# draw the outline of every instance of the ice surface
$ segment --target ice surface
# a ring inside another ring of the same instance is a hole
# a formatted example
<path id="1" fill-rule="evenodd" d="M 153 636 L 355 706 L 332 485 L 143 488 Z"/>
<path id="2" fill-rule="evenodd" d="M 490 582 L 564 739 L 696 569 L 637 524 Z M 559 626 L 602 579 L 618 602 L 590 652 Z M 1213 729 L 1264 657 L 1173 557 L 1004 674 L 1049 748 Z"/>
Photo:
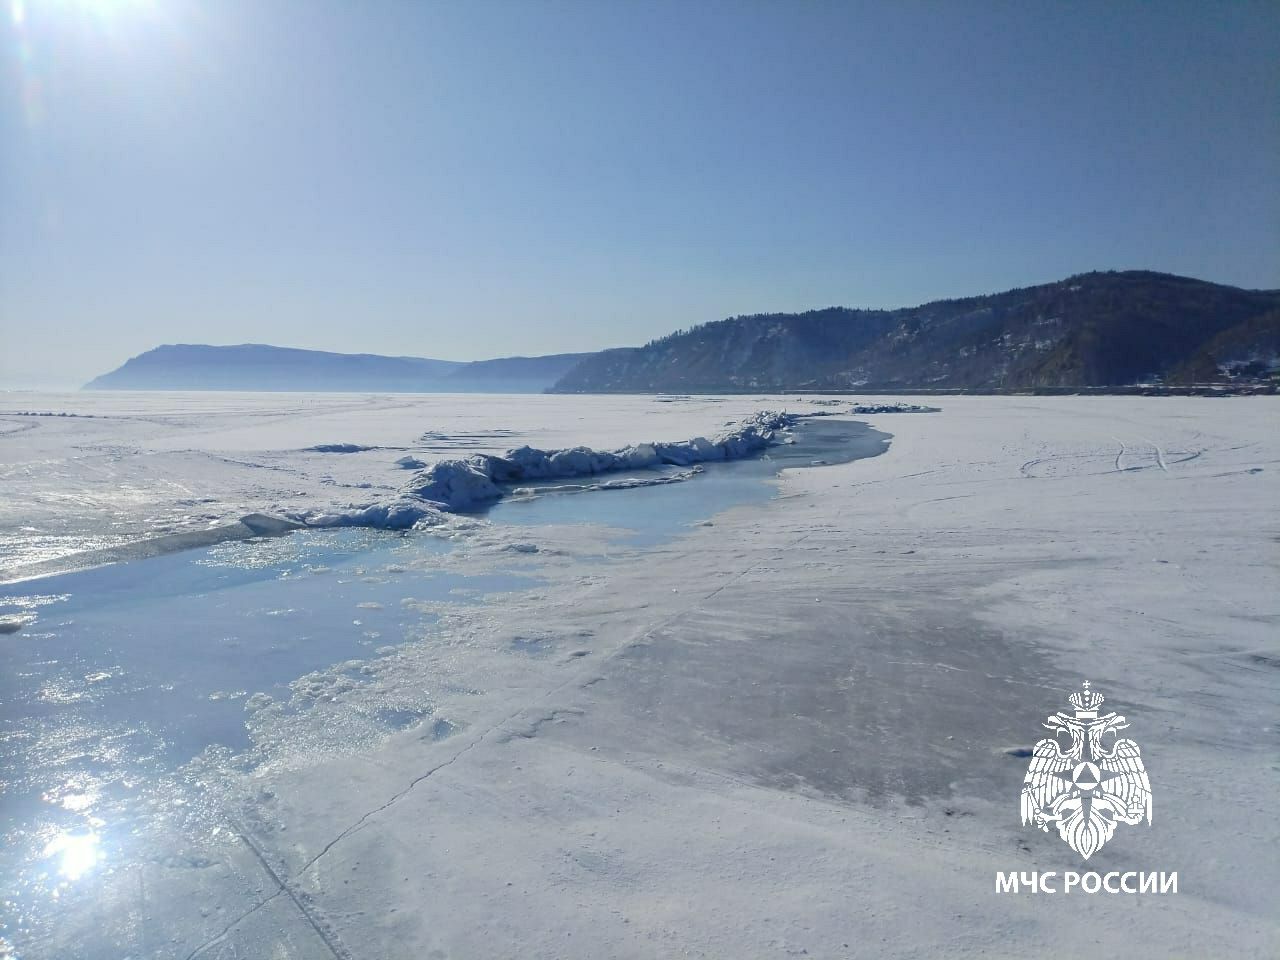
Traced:
<path id="1" fill-rule="evenodd" d="M 257 700 L 250 715 L 262 762 L 248 771 L 211 759 L 192 773 L 217 835 L 152 835 L 153 855 L 124 861 L 72 830 L 78 878 L 62 877 L 60 923 L 24 950 L 27 957 L 600 956 L 1042 956 L 1074 943 L 1117 956 L 1268 957 L 1280 936 L 1273 896 L 1280 877 L 1268 798 L 1276 789 L 1271 731 L 1277 697 L 1275 473 L 1280 457 L 1275 399 L 953 397 L 933 416 L 886 419 L 894 441 L 882 457 L 783 474 L 780 497 L 735 508 L 679 538 L 644 547 L 616 543 L 602 560 L 598 529 L 474 524 L 449 553 L 460 574 L 528 564 L 544 582 L 535 589 L 470 605 L 426 599 L 408 608 L 433 617 L 440 643 L 406 643 L 378 657 L 371 675 L 331 668 L 299 684 L 314 705 L 296 714 Z M 1040 720 L 1086 677 L 1130 720 L 1156 790 L 1156 823 L 1121 834 L 1088 864 L 1092 869 L 1179 871 L 1181 893 L 1159 898 L 995 895 L 995 871 L 1081 869 L 1064 844 L 1019 824 L 1018 796 L 1026 763 L 1016 752 L 1041 734 Z M 671 440 L 703 434 L 751 412 L 675 398 L 572 398 L 581 433 L 547 440 L 491 432 L 523 429 L 517 419 L 438 426 L 462 444 L 614 449 L 645 436 Z M 354 751 L 334 746 L 378 704 L 398 709 L 430 690 L 431 718 Z M 673 414 L 652 430 L 639 415 L 619 437 L 592 419 L 594 402 L 615 429 L 619 404 Z M 282 450 L 343 436 L 390 447 L 397 443 L 334 418 L 317 437 L 281 442 Z M 701 480 L 649 490 L 565 498 L 596 501 L 696 487 Z M 296 452 L 283 461 L 304 475 L 310 469 Z M 366 452 L 326 459 L 358 464 Z"/>
<path id="2" fill-rule="evenodd" d="M 292 512 L 351 513 L 353 504 L 393 501 L 409 470 L 464 454 L 501 454 L 512 447 L 617 449 L 645 437 L 664 443 L 714 433 L 762 409 L 808 409 L 808 402 L 782 397 L 686 398 L 529 396 L 493 395 L 388 395 L 85 392 L 68 394 L 0 393 L 0 580 L 130 555 L 129 546 L 157 536 L 205 532 L 254 512 L 279 517 Z M 369 449 L 338 455 L 306 449 L 336 443 Z M 390 522 L 403 522 L 405 516 L 392 509 Z M 369 522 L 389 522 L 377 509 Z"/>
<path id="3" fill-rule="evenodd" d="M 782 470 L 845 462 L 880 454 L 888 442 L 887 435 L 846 420 L 806 419 L 796 424 L 784 443 L 770 447 L 759 456 L 701 466 L 654 477 L 650 471 L 592 483 L 568 484 L 549 482 L 518 488 L 483 514 L 498 525 L 545 527 L 550 525 L 589 524 L 599 526 L 601 547 L 606 551 L 614 544 L 653 545 L 664 543 L 731 506 L 762 505 L 777 495 L 777 485 L 771 482 Z M 590 496 L 595 491 L 608 492 L 606 497 Z"/>
<path id="4" fill-rule="evenodd" d="M 524 446 L 507 451 L 503 456 L 479 454 L 463 459 L 441 460 L 419 473 L 402 488 L 401 496 L 384 511 L 366 507 L 358 512 L 360 522 L 371 525 L 412 526 L 413 500 L 421 501 L 423 514 L 431 508 L 448 511 L 470 510 L 500 498 L 504 492 L 518 484 L 536 481 L 559 480 L 674 465 L 684 467 L 714 461 L 739 459 L 761 451 L 776 441 L 776 433 L 795 423 L 797 416 L 776 411 L 762 411 L 709 439 L 703 436 L 676 442 L 639 443 L 615 450 L 597 450 L 584 446 L 555 450 L 544 450 Z M 324 525 L 342 521 L 327 514 L 320 520 L 308 518 L 308 522 Z M 668 483 L 677 477 L 667 476 L 650 478 L 649 483 Z M 634 477 L 628 485 L 638 485 Z"/>
<path id="5" fill-rule="evenodd" d="M 0 677 L 6 749 L 0 760 L 4 799 L 0 821 L 0 897 L 36 930 L 49 919 L 47 900 L 61 881 L 49 844 L 93 831 L 101 857 L 119 865 L 148 853 L 137 841 L 178 800 L 194 809 L 202 797 L 182 788 L 180 768 L 194 757 L 239 754 L 241 766 L 255 755 L 250 734 L 268 721 L 290 724 L 294 748 L 351 749 L 431 717 L 430 692 L 368 698 L 359 711 L 337 723 L 311 724 L 305 719 L 314 708 L 364 683 L 377 672 L 377 661 L 407 641 L 421 641 L 440 612 L 459 604 L 476 604 L 495 591 L 528 590 L 539 582 L 531 577 L 493 572 L 466 575 L 443 568 L 449 545 L 433 537 L 409 539 L 371 531 L 311 531 L 271 543 L 233 543 L 0 587 L 0 612 L 19 610 L 28 632 L 4 651 L 8 668 Z"/>

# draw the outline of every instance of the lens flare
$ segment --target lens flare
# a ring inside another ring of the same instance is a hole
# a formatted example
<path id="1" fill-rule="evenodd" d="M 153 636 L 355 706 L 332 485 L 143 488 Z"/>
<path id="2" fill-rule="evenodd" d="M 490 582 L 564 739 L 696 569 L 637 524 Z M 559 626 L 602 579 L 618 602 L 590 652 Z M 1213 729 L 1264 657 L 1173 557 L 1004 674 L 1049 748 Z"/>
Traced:
<path id="1" fill-rule="evenodd" d="M 0 28 L 7 12 L 9 30 L 0 30 L 0 43 L 12 44 L 12 53 L 19 72 L 18 79 L 27 127 L 33 131 L 43 128 L 46 118 L 46 92 L 53 85 L 60 68 L 66 64 L 79 44 L 111 50 L 122 59 L 131 59 L 143 55 L 146 35 L 167 21 L 166 10 L 155 0 L 0 0 Z"/>

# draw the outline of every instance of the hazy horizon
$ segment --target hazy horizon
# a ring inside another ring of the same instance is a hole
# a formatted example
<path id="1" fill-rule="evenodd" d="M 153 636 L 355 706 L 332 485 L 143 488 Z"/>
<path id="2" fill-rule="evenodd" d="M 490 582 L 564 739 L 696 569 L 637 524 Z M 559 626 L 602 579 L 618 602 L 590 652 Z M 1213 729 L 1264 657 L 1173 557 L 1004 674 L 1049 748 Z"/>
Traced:
<path id="1" fill-rule="evenodd" d="M 1091 270 L 1148 269 L 1249 288 L 1280 288 L 1280 200 L 1274 189 L 1279 153 L 1280 9 L 1271 4 L 1041 5 L 844 4 L 436 5 L 229 2 L 204 6 L 185 0 L 8 0 L 0 29 L 0 387 L 75 387 L 162 343 L 260 343 L 319 350 L 468 360 L 624 347 L 723 316 L 827 307 L 899 307 L 1044 283 Z"/>

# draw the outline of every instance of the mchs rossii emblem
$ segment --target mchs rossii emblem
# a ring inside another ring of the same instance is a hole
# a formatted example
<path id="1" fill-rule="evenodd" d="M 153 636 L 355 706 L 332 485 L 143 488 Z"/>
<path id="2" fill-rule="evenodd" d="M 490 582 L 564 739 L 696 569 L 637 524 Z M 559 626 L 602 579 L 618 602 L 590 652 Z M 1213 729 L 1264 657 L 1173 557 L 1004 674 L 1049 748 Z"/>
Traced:
<path id="1" fill-rule="evenodd" d="M 1047 718 L 1044 726 L 1055 734 L 1036 743 L 1021 793 L 1022 823 L 1035 825 L 1047 832 L 1053 825 L 1062 839 L 1086 861 L 1108 841 L 1120 823 L 1133 825 L 1152 818 L 1152 791 L 1137 743 L 1117 734 L 1129 726 L 1125 718 L 1113 712 L 1098 716 L 1104 698 L 1084 682 L 1081 690 L 1068 698 L 1075 715 L 1059 712 Z"/>

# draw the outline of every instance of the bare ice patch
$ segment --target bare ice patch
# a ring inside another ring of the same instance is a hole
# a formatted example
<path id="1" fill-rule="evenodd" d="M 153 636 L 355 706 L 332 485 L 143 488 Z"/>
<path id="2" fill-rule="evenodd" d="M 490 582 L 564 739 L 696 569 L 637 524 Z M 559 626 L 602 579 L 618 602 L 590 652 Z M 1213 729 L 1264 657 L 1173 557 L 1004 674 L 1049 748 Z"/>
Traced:
<path id="1" fill-rule="evenodd" d="M 434 718 L 433 696 L 423 687 L 377 690 L 376 681 L 405 644 L 429 640 L 440 611 L 478 605 L 495 593 L 523 590 L 540 582 L 532 577 L 499 572 L 469 575 L 444 569 L 442 559 L 451 546 L 440 539 L 366 530 L 325 531 L 257 542 L 236 542 L 46 578 L 36 595 L 28 583 L 0 585 L 0 623 L 22 625 L 40 619 L 38 643 L 4 636 L 7 667 L 0 675 L 0 700 L 6 704 L 9 748 L 0 757 L 4 802 L 0 820 L 0 896 L 26 909 L 48 895 L 49 884 L 58 882 L 42 852 L 50 836 L 78 836 L 92 830 L 113 866 L 136 854 L 137 837 L 154 832 L 138 825 L 176 812 L 187 819 L 212 801 L 209 792 L 190 794 L 179 771 L 196 756 L 199 777 L 217 780 L 267 752 L 319 756 L 361 747 Z M 429 613 L 400 603 L 409 593 L 434 606 Z"/>

